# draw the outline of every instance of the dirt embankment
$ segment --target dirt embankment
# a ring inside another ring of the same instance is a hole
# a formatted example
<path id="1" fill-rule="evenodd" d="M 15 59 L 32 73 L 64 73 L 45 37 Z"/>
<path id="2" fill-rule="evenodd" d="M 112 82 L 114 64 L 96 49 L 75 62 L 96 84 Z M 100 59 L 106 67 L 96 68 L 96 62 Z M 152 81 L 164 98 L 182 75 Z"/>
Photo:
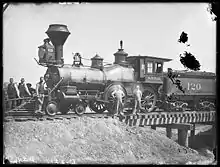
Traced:
<path id="1" fill-rule="evenodd" d="M 207 160 L 211 161 L 214 157 L 211 155 L 199 155 L 198 152 L 183 147 L 152 129 L 145 127 L 130 127 L 112 118 L 104 119 L 96 119 L 83 117 L 77 119 L 57 121 L 31 122 L 10 122 L 4 124 L 4 150 L 5 156 L 10 162 L 19 163 L 17 162 L 30 163 L 67 163 L 71 164 L 76 163 L 78 164 L 83 163 L 113 164 L 118 163 L 128 164 L 132 163 L 151 164 L 185 164 L 189 162 L 195 162 Z"/>

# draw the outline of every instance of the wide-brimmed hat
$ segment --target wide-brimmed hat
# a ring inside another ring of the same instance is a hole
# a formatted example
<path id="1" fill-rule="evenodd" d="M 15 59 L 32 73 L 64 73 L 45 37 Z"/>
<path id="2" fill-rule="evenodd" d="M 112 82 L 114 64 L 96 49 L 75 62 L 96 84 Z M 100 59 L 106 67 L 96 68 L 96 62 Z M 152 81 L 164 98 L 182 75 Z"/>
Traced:
<path id="1" fill-rule="evenodd" d="M 44 39 L 44 42 L 50 42 L 50 40 L 51 39 L 48 38 Z"/>

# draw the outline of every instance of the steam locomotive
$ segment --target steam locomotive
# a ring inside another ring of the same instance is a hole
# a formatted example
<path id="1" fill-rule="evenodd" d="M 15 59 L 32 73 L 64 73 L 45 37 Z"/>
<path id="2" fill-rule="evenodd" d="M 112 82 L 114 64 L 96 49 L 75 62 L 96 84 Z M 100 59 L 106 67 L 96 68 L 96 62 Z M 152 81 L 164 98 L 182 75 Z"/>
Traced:
<path id="1" fill-rule="evenodd" d="M 167 99 L 168 95 L 173 94 L 181 99 L 190 106 L 194 106 L 194 103 L 201 99 L 204 100 L 203 97 L 207 97 L 206 101 L 210 103 L 215 99 L 215 89 L 210 87 L 215 85 L 215 74 L 199 73 L 180 73 L 180 79 L 188 89 L 188 94 L 184 95 L 177 90 L 173 84 L 168 81 L 166 73 L 163 72 L 163 68 L 164 62 L 168 62 L 172 60 L 170 59 L 153 57 L 149 56 L 130 56 L 124 51 L 122 40 L 120 43 L 120 49 L 114 54 L 115 58 L 115 62 L 112 64 L 104 64 L 103 59 L 99 55 L 95 55 L 91 60 L 91 66 L 89 67 L 82 64 L 82 58 L 80 54 L 75 54 L 73 64 L 64 64 L 63 53 L 63 46 L 70 33 L 66 25 L 56 24 L 51 24 L 46 32 L 49 38 L 50 39 L 45 40 L 45 44 L 39 47 L 39 59 L 38 64 L 47 68 L 44 78 L 48 88 L 47 97 L 44 101 L 44 109 L 47 115 L 53 116 L 60 112 L 65 114 L 70 110 L 75 111 L 78 115 L 82 115 L 85 111 L 87 106 L 97 113 L 102 113 L 106 110 L 110 113 L 115 113 L 114 100 L 111 94 L 115 90 L 118 84 L 125 95 L 123 101 L 125 108 L 133 107 L 133 92 L 137 85 L 139 85 L 143 93 L 141 105 L 145 108 L 145 112 L 151 112 L 158 108 L 159 103 L 164 103 Z M 49 43 L 51 40 L 52 44 Z"/>

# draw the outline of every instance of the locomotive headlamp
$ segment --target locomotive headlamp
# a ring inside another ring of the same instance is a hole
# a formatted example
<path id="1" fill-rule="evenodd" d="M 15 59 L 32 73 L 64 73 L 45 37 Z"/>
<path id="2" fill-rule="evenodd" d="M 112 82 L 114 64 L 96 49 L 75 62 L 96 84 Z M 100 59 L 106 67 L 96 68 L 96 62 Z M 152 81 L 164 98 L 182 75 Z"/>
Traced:
<path id="1" fill-rule="evenodd" d="M 73 61 L 74 59 L 73 65 L 81 65 L 82 64 L 81 61 L 81 55 L 79 53 L 75 53 L 74 57 L 73 55 Z"/>

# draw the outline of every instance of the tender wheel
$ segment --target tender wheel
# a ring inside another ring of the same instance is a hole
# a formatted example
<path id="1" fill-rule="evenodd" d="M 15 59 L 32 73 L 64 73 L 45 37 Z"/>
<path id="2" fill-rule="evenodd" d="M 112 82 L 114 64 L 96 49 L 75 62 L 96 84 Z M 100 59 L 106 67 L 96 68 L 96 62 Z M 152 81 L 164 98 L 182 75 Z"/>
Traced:
<path id="1" fill-rule="evenodd" d="M 214 103 L 210 103 L 209 107 L 210 111 L 214 111 L 215 109 L 215 104 Z"/>
<path id="2" fill-rule="evenodd" d="M 141 102 L 142 108 L 146 109 L 145 110 L 145 112 L 151 112 L 155 110 L 156 101 L 157 99 L 157 95 L 153 89 L 149 87 L 147 87 L 146 89 L 145 87 L 144 93 L 143 91 Z"/>
<path id="3" fill-rule="evenodd" d="M 104 103 L 103 102 L 95 101 L 91 101 L 89 104 L 89 108 L 97 113 L 101 114 L 102 113 L 106 110 L 106 107 Z"/>
<path id="4" fill-rule="evenodd" d="M 84 114 L 86 110 L 86 108 L 85 103 L 84 105 L 81 101 L 80 103 L 76 104 L 75 109 L 76 114 L 80 116 Z"/>
<path id="5" fill-rule="evenodd" d="M 215 104 L 208 101 L 204 101 L 200 103 L 199 106 L 199 110 L 204 111 L 210 111 L 215 110 Z"/>
<path id="6" fill-rule="evenodd" d="M 171 103 L 172 107 L 171 105 L 171 111 L 181 111 L 179 112 L 183 111 L 186 111 L 188 106 L 189 105 L 185 102 L 179 101 L 178 101 Z"/>
<path id="7" fill-rule="evenodd" d="M 53 101 L 50 102 L 49 101 L 46 107 L 46 114 L 50 116 L 55 116 L 58 110 L 57 105 L 57 103 Z"/>

